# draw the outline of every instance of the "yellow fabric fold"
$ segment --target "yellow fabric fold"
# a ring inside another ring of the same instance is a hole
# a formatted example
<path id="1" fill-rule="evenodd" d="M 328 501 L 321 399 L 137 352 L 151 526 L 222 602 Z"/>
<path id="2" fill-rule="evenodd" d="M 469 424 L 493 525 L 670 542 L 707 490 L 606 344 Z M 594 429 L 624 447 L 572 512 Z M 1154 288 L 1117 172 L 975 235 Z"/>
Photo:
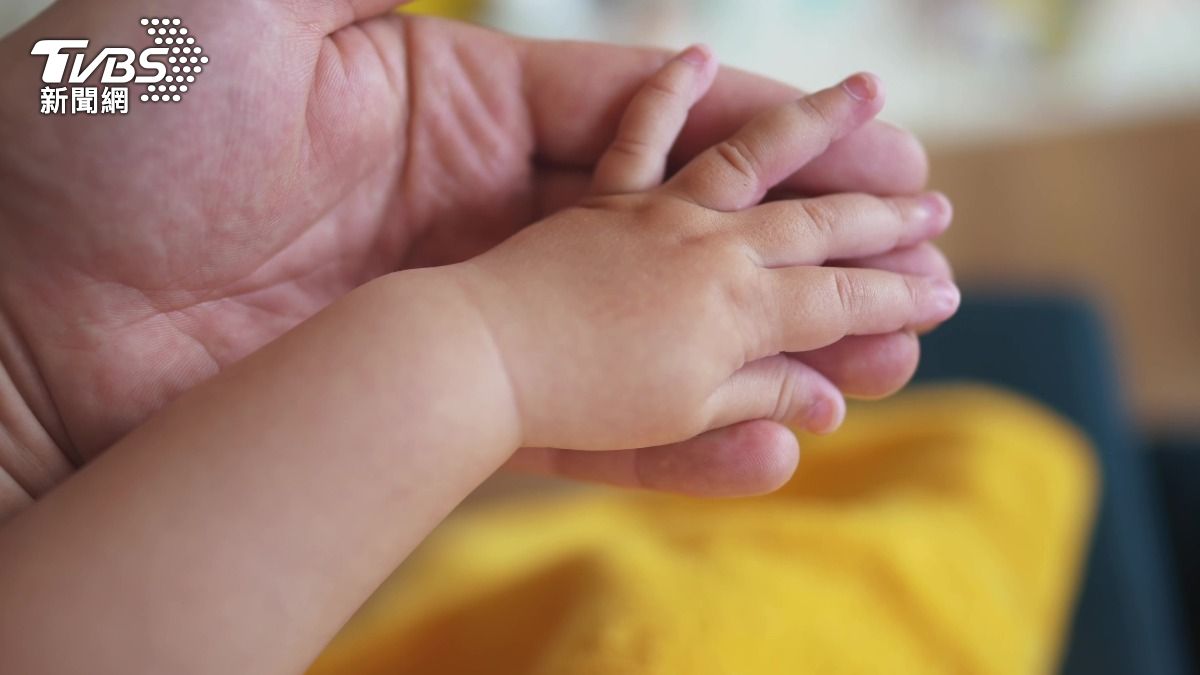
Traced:
<path id="1" fill-rule="evenodd" d="M 843 430 L 828 438 L 802 437 L 803 457 L 797 475 L 782 491 L 762 498 L 710 501 L 615 490 L 597 490 L 493 505 L 450 519 L 378 594 L 310 670 L 310 674 L 693 675 L 784 673 L 1050 673 L 1056 666 L 1090 524 L 1096 481 L 1090 450 L 1080 433 L 1044 409 L 1009 394 L 971 386 L 912 392 L 884 402 L 854 406 Z"/>

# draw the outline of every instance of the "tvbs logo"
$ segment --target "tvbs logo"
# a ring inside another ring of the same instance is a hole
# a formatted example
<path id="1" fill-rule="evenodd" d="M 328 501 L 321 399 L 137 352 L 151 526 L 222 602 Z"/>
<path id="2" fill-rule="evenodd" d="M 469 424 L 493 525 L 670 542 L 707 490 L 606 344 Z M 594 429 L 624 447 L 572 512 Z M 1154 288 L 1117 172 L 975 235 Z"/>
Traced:
<path id="1" fill-rule="evenodd" d="M 128 112 L 129 85 L 145 85 L 139 101 L 150 103 L 180 103 L 210 59 L 180 18 L 141 18 L 141 24 L 154 44 L 138 51 L 126 46 L 105 46 L 93 58 L 86 55 L 91 41 L 84 39 L 48 39 L 37 41 L 30 54 L 46 58 L 42 74 L 41 109 L 42 114 L 123 114 Z M 83 85 L 97 78 L 101 87 Z"/>

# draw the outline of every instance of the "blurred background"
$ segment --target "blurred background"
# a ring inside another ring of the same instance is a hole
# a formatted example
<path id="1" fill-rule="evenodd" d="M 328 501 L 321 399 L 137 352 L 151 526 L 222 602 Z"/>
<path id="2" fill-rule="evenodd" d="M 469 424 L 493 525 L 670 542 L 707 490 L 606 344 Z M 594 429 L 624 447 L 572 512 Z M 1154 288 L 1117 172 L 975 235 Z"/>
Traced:
<path id="1" fill-rule="evenodd" d="M 533 37 L 595 40 L 676 48 L 698 41 L 711 45 L 721 61 L 808 88 L 824 86 L 860 69 L 880 74 L 890 90 L 885 118 L 915 131 L 931 151 L 933 187 L 945 191 L 956 204 L 956 224 L 942 242 L 967 293 L 961 315 L 926 339 L 919 381 L 980 379 L 1041 400 L 1082 427 L 1094 443 L 1105 481 L 1093 540 L 1061 669 L 1067 674 L 1194 673 L 1200 628 L 1200 426 L 1200 75 L 1200 1 L 1179 0 L 418 0 L 411 10 L 447 14 Z"/>
<path id="2" fill-rule="evenodd" d="M 417 0 L 411 10 L 454 16 L 527 36 L 595 40 L 676 48 L 698 41 L 711 45 L 721 61 L 811 89 L 834 82 L 855 70 L 881 74 L 890 92 L 884 117 L 916 132 L 931 151 L 934 187 L 946 192 L 956 204 L 956 223 L 943 242 L 968 295 L 961 315 L 927 339 L 920 380 L 977 378 L 1007 386 L 1044 401 L 1080 425 L 1095 443 L 1106 484 L 1064 673 L 1191 673 L 1198 633 L 1200 542 L 1193 516 L 1200 507 L 1200 132 L 1200 1 L 1177 0 Z M 44 0 L 5 0 L 0 5 L 0 33 L 5 33 L 49 3 Z"/>

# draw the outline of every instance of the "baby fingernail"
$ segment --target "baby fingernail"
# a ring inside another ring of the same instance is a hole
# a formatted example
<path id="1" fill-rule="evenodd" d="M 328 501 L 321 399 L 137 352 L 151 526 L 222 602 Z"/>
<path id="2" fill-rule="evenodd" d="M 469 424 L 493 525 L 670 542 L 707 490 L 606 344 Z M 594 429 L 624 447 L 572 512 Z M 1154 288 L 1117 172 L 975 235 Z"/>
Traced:
<path id="1" fill-rule="evenodd" d="M 844 90 L 853 98 L 859 101 L 869 101 L 875 98 L 878 94 L 878 85 L 874 77 L 865 73 L 858 73 L 844 80 L 841 85 Z"/>
<path id="2" fill-rule="evenodd" d="M 939 193 L 931 192 L 912 198 L 901 198 L 896 202 L 900 207 L 905 221 L 911 228 L 910 235 L 915 239 L 906 239 L 903 245 L 908 245 L 925 238 L 939 234 L 949 225 L 951 214 L 951 208 L 947 199 Z"/>
<path id="3" fill-rule="evenodd" d="M 935 279 L 931 282 L 931 297 L 935 314 L 942 319 L 949 317 L 958 307 L 961 301 L 961 292 L 953 282 L 945 279 Z"/>
<path id="4" fill-rule="evenodd" d="M 921 207 L 927 220 L 941 222 L 945 222 L 948 226 L 949 222 L 948 214 L 952 211 L 952 207 L 948 199 L 941 192 L 930 192 L 925 194 L 921 198 Z"/>
<path id="5" fill-rule="evenodd" d="M 820 398 L 810 406 L 805 418 L 804 427 L 807 431 L 816 434 L 825 434 L 833 432 L 841 425 L 842 417 L 839 406 L 831 398 Z"/>
<path id="6" fill-rule="evenodd" d="M 710 50 L 704 45 L 697 44 L 689 47 L 679 54 L 677 58 L 692 65 L 701 66 L 708 62 L 712 55 Z"/>

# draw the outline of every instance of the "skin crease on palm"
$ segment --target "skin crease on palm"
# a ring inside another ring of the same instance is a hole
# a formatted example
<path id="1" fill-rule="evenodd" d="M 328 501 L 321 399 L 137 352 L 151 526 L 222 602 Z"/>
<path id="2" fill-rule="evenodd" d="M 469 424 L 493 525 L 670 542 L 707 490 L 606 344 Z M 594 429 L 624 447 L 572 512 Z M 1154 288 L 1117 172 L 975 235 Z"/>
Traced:
<path id="1" fill-rule="evenodd" d="M 350 290 L 390 270 L 458 262 L 488 250 L 517 230 L 581 198 L 633 90 L 668 57 L 663 52 L 593 45 L 526 41 L 459 23 L 390 15 L 391 2 L 295 0 L 105 3 L 62 1 L 0 44 L 0 358 L 14 386 L 1 392 L 10 411 L 17 392 L 34 417 L 9 412 L 3 422 L 32 458 L 17 478 L 35 498 L 182 392 L 264 345 Z M 144 15 L 181 16 L 213 60 L 182 104 L 131 106 L 128 116 L 42 117 L 37 108 L 41 60 L 28 55 L 31 43 L 48 36 L 86 36 L 96 44 L 140 45 L 145 39 L 137 20 Z M 712 432 L 670 448 L 587 454 L 540 449 L 519 451 L 511 465 L 581 478 L 696 493 L 741 494 L 774 488 L 796 467 L 796 441 L 780 424 L 759 420 Z M 926 178 L 921 147 L 903 131 L 876 122 L 843 140 L 785 184 L 791 193 L 847 191 L 895 194 L 917 192 Z M 915 368 L 918 346 L 912 333 L 849 338 L 801 357 L 850 395 L 879 396 L 901 387 Z M 727 69 L 693 112 L 672 156 L 677 164 L 728 134 L 765 107 L 796 97 L 795 89 Z M 927 243 L 844 264 L 948 277 L 950 269 L 932 244 Z"/>

